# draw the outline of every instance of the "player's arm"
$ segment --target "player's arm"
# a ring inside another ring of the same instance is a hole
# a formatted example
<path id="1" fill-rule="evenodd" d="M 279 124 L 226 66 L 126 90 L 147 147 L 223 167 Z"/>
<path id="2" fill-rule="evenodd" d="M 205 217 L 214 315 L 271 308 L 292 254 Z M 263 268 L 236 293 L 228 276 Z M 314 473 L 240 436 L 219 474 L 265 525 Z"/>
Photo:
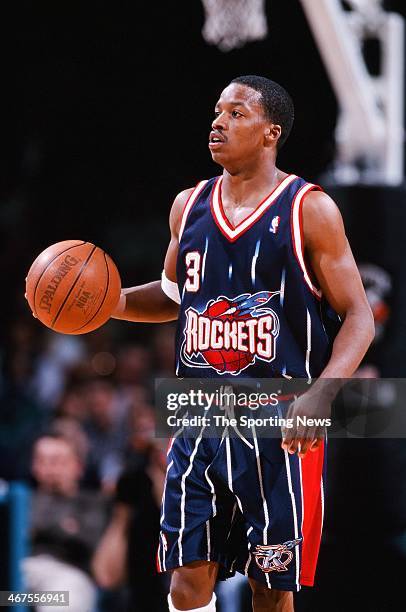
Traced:
<path id="1" fill-rule="evenodd" d="M 117 319 L 139 322 L 161 322 L 177 320 L 179 307 L 175 300 L 177 291 L 176 278 L 176 265 L 179 243 L 178 239 L 183 209 L 193 189 L 188 189 L 179 193 L 172 206 L 169 219 L 171 236 L 165 259 L 164 269 L 165 277 L 162 281 L 156 281 L 143 285 L 123 289 L 118 306 L 112 316 Z M 168 293 L 172 296 L 168 298 Z"/>
<path id="2" fill-rule="evenodd" d="M 331 358 L 320 376 L 323 378 L 350 378 L 358 367 L 373 339 L 375 330 L 373 317 L 351 249 L 346 236 L 343 221 L 337 206 L 327 194 L 320 192 L 309 192 L 303 203 L 303 229 L 306 254 L 321 290 L 329 303 L 340 316 L 343 322 L 340 330 L 334 341 Z"/>
<path id="3" fill-rule="evenodd" d="M 288 416 L 294 419 L 299 416 L 329 418 L 331 414 L 331 403 L 342 384 L 341 380 L 352 376 L 359 365 L 373 339 L 375 330 L 373 317 L 351 249 L 347 240 L 341 215 L 335 203 L 326 194 L 318 192 L 309 192 L 303 204 L 303 229 L 306 256 L 319 286 L 329 303 L 340 316 L 343 322 L 333 344 L 331 357 L 319 378 L 308 392 L 299 397 L 289 408 Z M 299 426 L 289 432 L 285 432 L 282 447 L 292 453 L 299 451 L 299 456 L 303 457 L 309 449 L 314 450 L 320 445 L 324 435 L 324 428 Z"/>

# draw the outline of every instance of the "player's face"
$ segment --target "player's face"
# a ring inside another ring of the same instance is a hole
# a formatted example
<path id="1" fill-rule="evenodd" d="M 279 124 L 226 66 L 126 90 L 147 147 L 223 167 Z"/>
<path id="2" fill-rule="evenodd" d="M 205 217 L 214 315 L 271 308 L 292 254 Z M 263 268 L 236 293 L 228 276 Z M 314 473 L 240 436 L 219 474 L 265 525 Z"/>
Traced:
<path id="1" fill-rule="evenodd" d="M 214 161 L 225 167 L 232 167 L 240 161 L 245 162 L 258 158 L 263 152 L 268 141 L 266 136 L 273 124 L 266 118 L 260 101 L 261 94 L 247 86 L 232 82 L 222 93 L 215 107 L 215 116 L 209 138 L 209 147 Z"/>

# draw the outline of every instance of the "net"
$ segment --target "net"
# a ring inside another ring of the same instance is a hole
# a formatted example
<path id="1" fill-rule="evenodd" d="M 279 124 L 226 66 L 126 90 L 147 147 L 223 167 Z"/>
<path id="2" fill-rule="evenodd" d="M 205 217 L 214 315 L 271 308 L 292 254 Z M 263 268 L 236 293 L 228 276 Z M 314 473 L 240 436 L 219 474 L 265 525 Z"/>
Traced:
<path id="1" fill-rule="evenodd" d="M 205 11 L 206 18 L 202 33 L 204 38 L 208 44 L 216 45 L 221 51 L 226 52 L 241 47 L 248 42 L 264 39 L 267 35 L 268 31 L 267 22 L 265 12 L 265 0 L 202 0 Z"/>

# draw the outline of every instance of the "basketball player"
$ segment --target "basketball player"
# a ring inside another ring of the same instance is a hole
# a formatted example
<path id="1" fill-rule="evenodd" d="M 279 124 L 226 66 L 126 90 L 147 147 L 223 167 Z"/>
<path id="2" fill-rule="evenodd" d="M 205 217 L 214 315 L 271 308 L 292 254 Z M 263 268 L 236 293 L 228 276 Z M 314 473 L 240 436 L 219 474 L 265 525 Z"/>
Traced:
<path id="1" fill-rule="evenodd" d="M 276 167 L 277 153 L 291 131 L 294 113 L 291 98 L 280 85 L 263 77 L 247 76 L 234 79 L 221 94 L 216 106 L 208 144 L 213 160 L 224 168 L 221 176 L 199 182 L 196 187 L 181 192 L 174 201 L 170 215 L 171 237 L 161 281 L 124 290 L 115 317 L 133 321 L 156 322 L 178 319 L 176 347 L 176 372 L 179 377 L 286 377 L 330 379 L 350 377 L 357 368 L 374 336 L 373 319 L 336 205 L 320 188 Z M 252 588 L 254 611 L 293 611 L 293 592 L 313 583 L 322 525 L 324 441 L 295 431 L 289 438 L 243 440 L 237 437 L 185 439 L 179 435 L 169 450 L 166 486 L 163 500 L 158 560 L 159 571 L 172 570 L 169 611 L 213 612 L 216 608 L 214 589 L 216 578 L 231 576 L 237 570 L 247 575 Z M 290 414 L 314 414 L 314 386 L 291 405 Z"/>

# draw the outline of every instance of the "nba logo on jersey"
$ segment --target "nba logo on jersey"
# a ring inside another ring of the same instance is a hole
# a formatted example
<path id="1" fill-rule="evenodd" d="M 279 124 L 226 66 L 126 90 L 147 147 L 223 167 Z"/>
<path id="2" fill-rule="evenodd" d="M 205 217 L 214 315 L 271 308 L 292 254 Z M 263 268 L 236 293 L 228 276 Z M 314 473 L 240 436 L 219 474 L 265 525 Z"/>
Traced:
<path id="1" fill-rule="evenodd" d="M 184 340 L 181 350 L 181 359 L 185 364 L 200 367 L 210 367 L 218 373 L 236 375 L 253 363 L 257 359 L 269 362 L 275 358 L 275 340 L 279 333 L 279 320 L 275 312 L 267 305 L 273 296 L 280 292 L 262 291 L 252 295 L 247 293 L 233 298 L 221 296 L 214 300 L 210 300 L 203 312 L 199 312 L 191 306 L 186 310 L 186 324 L 184 330 Z"/>
<path id="2" fill-rule="evenodd" d="M 278 230 L 280 221 L 280 216 L 278 215 L 274 217 L 273 218 L 271 224 L 270 230 L 269 231 L 274 234 L 276 234 Z"/>

